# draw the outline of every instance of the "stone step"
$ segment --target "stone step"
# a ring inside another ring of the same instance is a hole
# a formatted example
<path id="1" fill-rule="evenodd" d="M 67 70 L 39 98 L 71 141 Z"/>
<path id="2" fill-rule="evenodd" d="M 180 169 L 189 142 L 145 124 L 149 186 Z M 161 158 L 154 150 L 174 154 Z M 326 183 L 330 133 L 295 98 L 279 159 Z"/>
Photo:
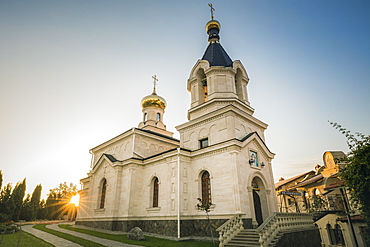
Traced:
<path id="1" fill-rule="evenodd" d="M 234 239 L 230 240 L 230 242 L 233 241 L 238 241 L 238 242 L 242 241 L 246 241 L 254 243 L 258 243 L 259 242 L 259 238 L 232 238 Z"/>
<path id="2" fill-rule="evenodd" d="M 224 246 L 226 247 L 258 247 L 261 245 L 257 244 L 253 244 L 241 243 L 228 243 L 228 244 Z"/>
<path id="3" fill-rule="evenodd" d="M 250 234 L 244 233 L 240 233 L 235 236 L 242 237 L 248 237 L 259 238 L 259 234 Z"/>
<path id="4" fill-rule="evenodd" d="M 255 235 L 259 236 L 259 233 L 255 232 L 247 231 L 242 231 L 238 233 L 240 234 L 251 235 Z"/>
<path id="5" fill-rule="evenodd" d="M 257 243 L 260 241 L 257 239 L 245 239 L 247 238 L 238 239 L 232 238 L 234 239 L 230 240 L 230 242 L 248 242 L 253 243 Z"/>
<path id="6" fill-rule="evenodd" d="M 259 239 L 259 238 L 258 234 L 257 236 L 253 235 L 238 235 L 240 234 L 237 235 L 233 238 L 246 238 Z"/>
<path id="7" fill-rule="evenodd" d="M 255 246 L 259 246 L 259 243 L 258 242 L 250 241 L 231 241 L 227 244 L 230 245 L 230 244 L 233 245 L 242 245 L 240 246 L 248 245 Z"/>
<path id="8" fill-rule="evenodd" d="M 224 246 L 243 247 L 259 247 L 259 240 L 260 236 L 259 235 L 255 229 L 245 229 L 240 232 L 227 244 Z"/>

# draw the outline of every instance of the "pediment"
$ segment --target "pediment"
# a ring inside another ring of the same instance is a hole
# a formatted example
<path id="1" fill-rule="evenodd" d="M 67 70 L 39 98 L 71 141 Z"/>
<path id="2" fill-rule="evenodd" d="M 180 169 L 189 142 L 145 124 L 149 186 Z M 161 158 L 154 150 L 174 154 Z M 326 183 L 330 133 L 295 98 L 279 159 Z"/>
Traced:
<path id="1" fill-rule="evenodd" d="M 254 144 L 258 149 L 265 157 L 269 159 L 273 159 L 275 155 L 275 154 L 271 152 L 263 140 L 259 135 L 257 132 L 254 132 L 247 134 L 245 137 L 240 140 L 242 142 L 242 146 L 243 148 L 251 145 L 252 144 Z"/>
<path id="2" fill-rule="evenodd" d="M 94 173 L 105 163 L 109 164 L 110 166 L 114 166 L 117 161 L 118 163 L 118 160 L 113 157 L 115 156 L 108 154 L 103 153 L 96 163 L 93 168 L 91 172 L 92 173 Z"/>

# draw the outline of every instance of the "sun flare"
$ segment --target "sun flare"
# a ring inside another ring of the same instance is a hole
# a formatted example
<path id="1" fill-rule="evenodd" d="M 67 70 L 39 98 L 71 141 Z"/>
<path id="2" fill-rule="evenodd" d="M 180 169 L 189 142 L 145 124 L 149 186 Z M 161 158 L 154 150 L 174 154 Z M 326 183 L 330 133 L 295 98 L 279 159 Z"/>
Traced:
<path id="1" fill-rule="evenodd" d="M 77 194 L 73 196 L 72 197 L 70 201 L 70 203 L 75 205 L 77 207 L 79 204 L 80 196 L 81 195 Z"/>

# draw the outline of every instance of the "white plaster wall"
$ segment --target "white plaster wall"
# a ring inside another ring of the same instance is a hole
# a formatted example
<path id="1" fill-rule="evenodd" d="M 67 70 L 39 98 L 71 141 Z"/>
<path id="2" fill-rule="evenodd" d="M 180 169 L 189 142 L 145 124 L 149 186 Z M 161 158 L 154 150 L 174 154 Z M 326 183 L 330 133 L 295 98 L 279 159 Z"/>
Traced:
<path id="1" fill-rule="evenodd" d="M 123 160 L 132 157 L 132 137 L 131 135 L 115 142 L 108 146 L 101 149 L 100 149 L 94 153 L 94 159 L 93 163 L 96 164 L 96 163 L 104 153 L 113 155 L 117 160 Z"/>
<path id="2" fill-rule="evenodd" d="M 230 169 L 230 156 L 228 152 L 222 152 L 212 155 L 205 155 L 192 159 L 187 169 L 188 175 L 188 185 L 187 201 L 189 202 L 188 209 L 184 214 L 189 215 L 199 215 L 203 216 L 204 212 L 196 210 L 197 198 L 202 198 L 201 191 L 201 183 L 200 174 L 205 170 L 209 172 L 211 180 L 211 193 L 212 203 L 216 205 L 211 208 L 210 215 L 235 214 L 235 207 L 233 197 L 233 191 L 232 180 Z"/>
<path id="3" fill-rule="evenodd" d="M 135 151 L 139 154 L 144 157 L 149 157 L 162 152 L 178 147 L 179 146 L 171 143 L 169 143 L 163 142 L 162 140 L 158 140 L 153 138 L 142 135 L 136 134 L 135 137 Z"/>

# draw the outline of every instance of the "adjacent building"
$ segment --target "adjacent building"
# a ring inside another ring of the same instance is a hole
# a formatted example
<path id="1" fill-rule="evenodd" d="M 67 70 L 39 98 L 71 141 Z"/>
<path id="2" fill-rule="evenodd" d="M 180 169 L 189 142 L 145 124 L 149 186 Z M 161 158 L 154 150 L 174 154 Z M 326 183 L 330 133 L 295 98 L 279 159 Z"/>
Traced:
<path id="1" fill-rule="evenodd" d="M 324 165 L 316 165 L 314 170 L 303 173 L 288 179 L 280 178 L 279 182 L 275 184 L 275 189 L 278 202 L 278 208 L 280 212 L 296 212 L 313 213 L 315 223 L 320 232 L 322 246 L 366 246 L 362 238 L 365 223 L 361 215 L 350 207 L 349 199 L 344 186 L 344 182 L 340 177 L 340 169 L 346 165 L 343 159 L 346 155 L 341 151 L 328 151 L 323 154 L 323 161 Z"/>

